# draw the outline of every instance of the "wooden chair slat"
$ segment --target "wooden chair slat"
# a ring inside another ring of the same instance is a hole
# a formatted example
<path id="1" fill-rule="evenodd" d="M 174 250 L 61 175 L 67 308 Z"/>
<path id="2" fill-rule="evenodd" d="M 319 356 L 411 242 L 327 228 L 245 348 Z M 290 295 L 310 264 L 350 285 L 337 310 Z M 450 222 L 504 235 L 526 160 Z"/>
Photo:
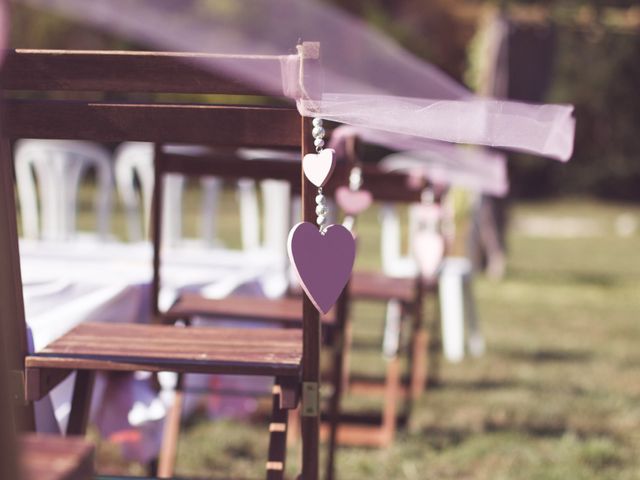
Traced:
<path id="1" fill-rule="evenodd" d="M 384 172 L 376 165 L 365 165 L 361 166 L 362 170 L 363 189 L 371 192 L 376 201 L 386 202 L 412 203 L 421 201 L 422 190 L 425 186 L 418 184 L 412 184 L 410 178 L 406 173 L 392 172 Z M 338 187 L 349 184 L 349 177 L 352 166 L 347 163 L 341 163 L 336 166 L 331 178 L 324 188 L 327 194 L 332 195 Z"/>
<path id="2" fill-rule="evenodd" d="M 352 275 L 350 286 L 350 292 L 353 298 L 385 301 L 392 300 L 399 300 L 405 302 L 413 302 L 415 299 L 416 280 L 412 278 L 401 278 L 391 277 L 380 272 L 359 271 L 355 271 Z"/>
<path id="3" fill-rule="evenodd" d="M 172 320 L 204 316 L 214 316 L 220 318 L 240 319 L 266 323 L 277 323 L 282 325 L 302 328 L 302 298 L 286 298 L 274 299 L 255 297 L 230 296 L 223 299 L 208 299 L 194 293 L 186 293 L 181 296 L 173 307 L 166 313 L 166 318 Z M 323 323 L 330 324 L 335 321 L 335 312 L 333 308 L 328 314 L 323 316 Z"/>
<path id="4" fill-rule="evenodd" d="M 297 329 L 252 329 L 182 328 L 164 325 L 82 324 L 35 354 L 24 357 L 23 367 L 32 374 L 40 368 L 39 377 L 32 375 L 26 385 L 36 384 L 40 394 L 61 379 L 69 369 L 92 375 L 94 371 L 133 371 L 137 370 L 274 376 L 297 386 L 303 375 L 307 382 L 318 383 L 320 324 L 317 313 L 307 298 L 303 308 L 303 332 Z M 146 141 L 155 143 L 157 167 L 163 163 L 159 154 L 162 145 L 170 143 L 198 144 L 219 147 L 297 148 L 306 141 L 303 153 L 312 151 L 309 118 L 302 121 L 294 107 L 276 108 L 262 106 L 134 104 L 108 102 L 20 100 L 10 95 L 4 106 L 2 120 L 7 153 L 10 140 L 18 138 L 69 139 L 109 142 Z M 134 93 L 190 93 L 255 95 L 261 93 L 239 81 L 213 75 L 201 67 L 207 62 L 235 62 L 238 58 L 213 55 L 127 52 L 16 51 L 10 53 L 0 81 L 4 90 L 53 92 L 60 91 L 78 92 L 83 91 Z M 303 419 L 303 478 L 311 480 L 318 479 L 318 416 Z M 87 382 L 76 382 L 73 405 L 76 415 L 74 433 L 82 434 L 85 428 L 84 416 L 90 405 L 90 389 Z M 255 64 L 254 70 L 281 69 L 280 58 L 258 56 L 240 59 Z M 302 61 L 317 59 L 318 45 L 306 45 L 299 48 Z M 153 212 L 157 216 L 162 197 L 156 187 Z M 304 219 L 311 220 L 310 198 L 314 194 L 309 190 Z M 13 275 L 16 285 L 20 284 L 19 270 Z M 17 241 L 14 237 L 11 244 L 17 252 Z M 154 290 L 159 285 L 154 276 Z M 160 243 L 154 240 L 155 251 Z M 6 188 L 6 195 L 14 193 Z M 304 124 L 303 140 L 300 134 Z"/>
<path id="5" fill-rule="evenodd" d="M 11 138 L 32 138 L 88 140 L 112 142 L 137 141 L 210 144 L 219 146 L 292 147 L 299 145 L 298 133 L 300 117 L 297 111 L 289 108 L 201 105 L 143 104 L 120 104 L 87 102 L 31 100 L 8 100 L 5 105 L 6 135 Z"/>
<path id="6" fill-rule="evenodd" d="M 210 54 L 154 52 L 34 50 L 20 49 L 8 52 L 3 69 L 2 87 L 6 90 L 125 92 L 228 94 L 233 95 L 265 95 L 264 91 L 243 81 L 224 76 L 213 71 L 229 71 L 231 62 L 238 62 L 238 57 Z M 275 56 L 253 56 L 241 59 L 247 67 L 251 65 L 259 72 L 269 71 L 271 76 L 280 74 L 280 59 Z"/>
<path id="7" fill-rule="evenodd" d="M 292 193 L 300 195 L 300 163 L 289 160 L 245 160 L 241 161 L 231 153 L 227 155 L 212 155 L 192 156 L 181 154 L 164 152 L 162 157 L 164 173 L 180 173 L 193 176 L 204 175 L 213 175 L 228 179 L 234 179 L 248 177 L 256 180 L 271 179 L 287 181 L 291 184 Z M 363 170 L 363 188 L 371 192 L 376 201 L 387 202 L 412 203 L 421 201 L 423 185 L 411 185 L 409 176 L 405 173 L 393 172 L 384 172 L 374 165 L 364 165 Z M 350 166 L 341 162 L 335 168 L 331 178 L 324 188 L 327 195 L 332 195 L 339 186 L 348 185 L 348 179 L 350 172 Z M 253 162 L 255 167 L 249 174 L 247 168 L 252 164 L 243 162 Z"/>
<path id="8" fill-rule="evenodd" d="M 236 179 L 249 177 L 255 180 L 262 180 L 269 179 L 286 181 L 295 184 L 299 182 L 300 172 L 300 162 L 289 162 L 274 160 L 241 160 L 233 155 L 200 156 L 196 157 L 181 154 L 163 153 L 162 157 L 164 173 L 179 173 L 192 176 L 211 175 L 226 179 Z"/>
<path id="9" fill-rule="evenodd" d="M 22 480 L 88 480 L 93 478 L 93 466 L 94 448 L 89 442 L 77 437 L 64 437 L 45 435 L 23 434 L 19 440 L 20 452 L 20 464 L 22 471 Z"/>
<path id="10" fill-rule="evenodd" d="M 183 328 L 171 326 L 121 324 L 115 330 L 112 324 L 89 323 L 80 325 L 35 354 L 27 357 L 26 367 L 131 371 L 135 370 L 213 373 L 230 373 L 248 375 L 258 375 L 295 376 L 299 375 L 302 352 L 300 330 L 286 329 L 243 329 L 240 336 L 237 329 L 213 328 Z"/>

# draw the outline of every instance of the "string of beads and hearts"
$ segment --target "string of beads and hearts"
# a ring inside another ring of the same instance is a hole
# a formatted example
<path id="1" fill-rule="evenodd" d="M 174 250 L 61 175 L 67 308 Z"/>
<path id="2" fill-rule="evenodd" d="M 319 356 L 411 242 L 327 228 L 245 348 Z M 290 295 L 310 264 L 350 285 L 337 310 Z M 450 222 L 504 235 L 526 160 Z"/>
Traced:
<path id="1" fill-rule="evenodd" d="M 323 313 L 327 313 L 335 303 L 349 280 L 355 259 L 355 241 L 350 231 L 342 225 L 325 225 L 328 213 L 328 206 L 322 188 L 328 181 L 335 167 L 335 151 L 331 149 L 324 149 L 324 140 L 325 132 L 321 118 L 314 118 L 312 131 L 316 153 L 305 154 L 302 163 L 304 175 L 318 190 L 315 198 L 316 206 L 316 226 L 309 222 L 300 222 L 291 229 L 288 240 L 288 249 L 289 257 L 303 289 L 316 308 Z"/>

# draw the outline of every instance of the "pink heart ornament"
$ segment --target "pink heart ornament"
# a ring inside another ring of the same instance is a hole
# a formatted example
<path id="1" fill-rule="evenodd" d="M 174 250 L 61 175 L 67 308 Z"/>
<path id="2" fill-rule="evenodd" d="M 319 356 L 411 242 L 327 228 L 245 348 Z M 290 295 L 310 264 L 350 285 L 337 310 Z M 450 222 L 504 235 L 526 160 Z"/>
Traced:
<path id="1" fill-rule="evenodd" d="M 317 153 L 312 153 L 304 155 L 302 164 L 304 173 L 308 180 L 317 187 L 321 187 L 324 186 L 330 177 L 335 167 L 335 150 L 331 149 L 325 149 Z"/>
<path id="2" fill-rule="evenodd" d="M 445 242 L 442 234 L 427 230 L 422 230 L 415 234 L 413 246 L 414 253 L 418 266 L 420 272 L 423 278 L 427 280 L 433 280 L 436 276 L 443 261 L 445 250 Z"/>
<path id="3" fill-rule="evenodd" d="M 373 198 L 371 192 L 364 190 L 355 191 L 345 186 L 341 186 L 336 191 L 335 197 L 337 203 L 344 212 L 348 215 L 356 216 L 357 215 L 369 208 L 373 201 Z"/>
<path id="4" fill-rule="evenodd" d="M 317 226 L 308 222 L 303 222 L 295 225 L 289 233 L 288 244 L 289 257 L 302 287 L 316 308 L 323 313 L 327 313 L 335 303 L 349 280 L 354 264 L 356 248 L 354 239 L 350 231 L 341 225 L 330 225 L 326 230 L 324 235 L 320 233 Z"/>
<path id="5" fill-rule="evenodd" d="M 442 208 L 437 204 L 422 204 L 414 207 L 415 218 L 420 226 L 418 228 L 436 228 L 442 219 Z"/>

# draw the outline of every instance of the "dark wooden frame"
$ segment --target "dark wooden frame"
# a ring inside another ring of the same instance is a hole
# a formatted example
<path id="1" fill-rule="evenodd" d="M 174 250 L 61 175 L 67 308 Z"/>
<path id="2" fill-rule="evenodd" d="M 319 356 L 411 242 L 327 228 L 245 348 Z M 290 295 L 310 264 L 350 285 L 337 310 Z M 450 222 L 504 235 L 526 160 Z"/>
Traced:
<path id="1" fill-rule="evenodd" d="M 110 141 L 138 141 L 212 144 L 218 146 L 301 147 L 301 155 L 313 151 L 310 120 L 302 118 L 293 107 L 133 104 L 102 102 L 7 99 L 1 122 L 5 125 L 2 164 L 4 196 L 13 196 L 9 139 L 21 137 Z M 240 82 L 201 70 L 196 74 L 189 55 L 164 53 L 37 51 L 20 50 L 9 52 L 2 84 L 6 90 L 64 91 L 95 91 L 193 93 L 190 88 L 200 93 L 245 94 L 253 95 L 259 93 Z M 10 357 L 11 367 L 25 378 L 25 389 L 35 387 L 38 391 L 26 391 L 26 398 L 33 400 L 44 395 L 78 365 L 62 361 L 55 369 L 38 369 L 39 357 L 28 357 L 23 302 L 9 302 L 2 314 L 9 336 L 18 348 Z M 303 311 L 303 347 L 301 377 L 303 403 L 316 400 L 308 397 L 310 384 L 316 394 L 319 390 L 320 323 L 318 312 L 305 296 Z M 18 246 L 15 219 L 15 206 L 13 201 L 3 203 L 9 232 L 3 250 L 8 253 L 9 261 L 2 284 L 8 286 L 7 292 L 16 299 L 21 298 Z M 301 421 L 303 443 L 301 479 L 316 480 L 318 476 L 319 412 L 303 414 Z M 87 359 L 76 381 L 73 405 L 80 414 L 71 416 L 70 432 L 82 433 L 86 424 L 87 390 L 92 381 L 91 360 Z M 303 219 L 314 221 L 314 192 L 302 174 Z M 316 61 L 318 53 L 318 44 L 303 44 L 299 49 L 301 61 Z M 266 58 L 256 59 L 256 69 L 280 67 L 278 57 Z M 280 409 L 289 397 L 279 394 Z M 28 426 L 33 427 L 32 413 L 26 416 Z M 131 62 L 140 67 L 132 69 Z"/>
<path id="2" fill-rule="evenodd" d="M 399 418 L 397 405 L 401 397 L 405 399 L 407 421 L 413 404 L 425 390 L 432 360 L 429 355 L 430 333 L 425 323 L 424 304 L 427 294 L 436 297 L 437 285 L 426 284 L 419 273 L 414 279 L 391 279 L 380 272 L 362 276 L 359 272 L 354 272 L 351 281 L 350 297 L 352 301 L 364 300 L 384 302 L 395 299 L 400 302 L 402 323 L 407 324 L 410 331 L 409 345 L 405 352 L 407 356 L 407 382 L 402 376 L 400 369 L 400 356 L 396 355 L 388 360 L 385 379 L 366 379 L 364 383 L 355 378 L 351 379 L 348 373 L 344 386 L 348 389 L 372 393 L 382 393 L 384 397 L 381 421 L 368 415 L 342 415 L 338 398 L 330 420 L 332 424 L 339 424 L 340 436 L 335 427 L 330 430 L 330 446 L 339 443 L 370 446 L 388 447 L 394 439 Z M 351 168 L 357 165 L 362 169 L 362 188 L 372 193 L 373 198 L 378 201 L 409 204 L 421 202 L 423 191 L 429 186 L 426 181 L 418 182 L 403 173 L 381 172 L 377 166 L 361 162 L 358 152 L 359 139 L 353 137 L 346 140 L 346 156 L 340 170 L 332 177 L 332 181 L 345 183 Z M 329 448 L 328 478 L 333 478 L 334 448 Z M 411 284 L 409 288 L 392 288 L 389 282 Z M 351 346 L 348 342 L 344 347 L 347 356 Z M 372 284 L 380 282 L 378 287 Z M 351 339 L 348 333 L 345 338 Z"/>

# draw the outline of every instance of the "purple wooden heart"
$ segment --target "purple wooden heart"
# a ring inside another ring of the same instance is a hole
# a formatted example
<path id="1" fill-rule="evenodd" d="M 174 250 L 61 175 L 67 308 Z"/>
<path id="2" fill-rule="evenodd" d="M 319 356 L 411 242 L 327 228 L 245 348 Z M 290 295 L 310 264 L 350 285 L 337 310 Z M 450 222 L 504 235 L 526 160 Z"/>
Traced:
<path id="1" fill-rule="evenodd" d="M 366 210 L 370 206 L 373 201 L 373 198 L 371 192 L 364 190 L 354 191 L 345 186 L 341 186 L 336 191 L 335 197 L 337 203 L 346 214 L 355 216 Z"/>
<path id="2" fill-rule="evenodd" d="M 289 256 L 299 278 L 302 287 L 318 310 L 326 314 L 337 300 L 350 277 L 355 258 L 355 241 L 350 231 L 341 225 L 330 225 L 322 236 L 317 226 L 308 222 L 303 222 L 295 225 L 289 233 L 288 246 Z"/>

